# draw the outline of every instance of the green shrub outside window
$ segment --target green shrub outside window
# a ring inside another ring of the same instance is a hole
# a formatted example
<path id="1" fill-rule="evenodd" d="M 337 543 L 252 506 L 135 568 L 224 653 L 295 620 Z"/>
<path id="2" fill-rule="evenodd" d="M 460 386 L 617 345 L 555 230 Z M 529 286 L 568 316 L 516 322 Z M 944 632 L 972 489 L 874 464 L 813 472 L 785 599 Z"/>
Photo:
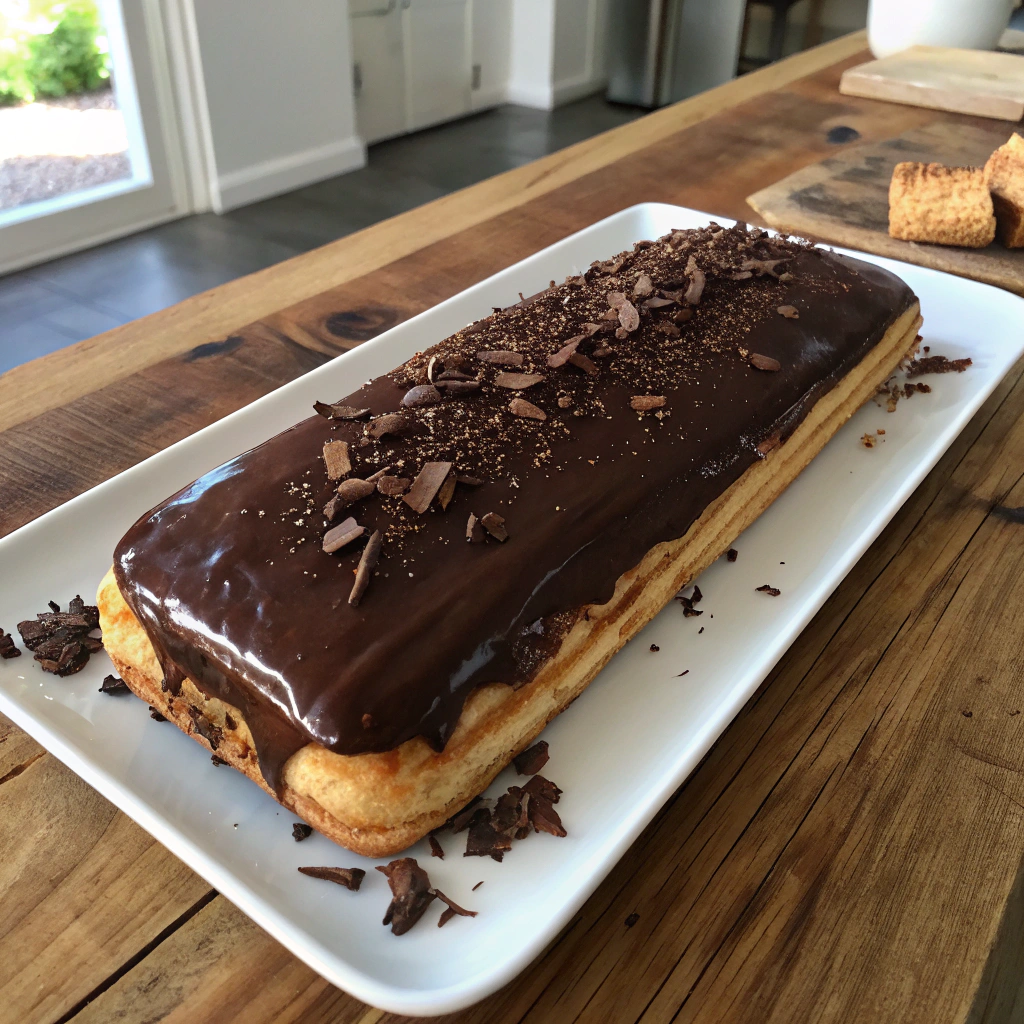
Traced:
<path id="1" fill-rule="evenodd" d="M 60 3 L 49 0 L 0 0 L 0 105 L 26 102 L 43 97 L 58 97 L 94 90 L 108 83 L 110 71 L 108 47 L 94 0 L 66 0 Z"/>

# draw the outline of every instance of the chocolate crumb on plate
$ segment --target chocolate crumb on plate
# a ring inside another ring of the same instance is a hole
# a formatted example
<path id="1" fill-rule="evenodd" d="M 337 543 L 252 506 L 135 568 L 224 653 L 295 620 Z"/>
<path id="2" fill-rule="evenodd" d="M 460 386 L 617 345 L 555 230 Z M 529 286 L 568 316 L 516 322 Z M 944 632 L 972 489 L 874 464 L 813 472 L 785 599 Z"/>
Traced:
<path id="1" fill-rule="evenodd" d="M 755 588 L 757 592 L 762 592 L 774 597 L 781 595 L 781 590 L 768 584 L 766 584 Z"/>
<path id="2" fill-rule="evenodd" d="M 730 548 L 727 552 L 727 560 L 730 562 L 735 562 L 738 557 L 738 551 L 734 548 Z"/>
<path id="3" fill-rule="evenodd" d="M 355 580 L 347 602 L 353 606 L 357 606 L 364 595 L 369 584 L 370 577 L 377 563 L 380 554 L 382 543 L 382 533 L 378 530 L 373 533 L 363 551 L 357 568 Z"/>
<path id="4" fill-rule="evenodd" d="M 111 673 L 104 678 L 98 692 L 104 693 L 110 695 L 120 695 L 132 692 L 127 684 L 121 679 Z"/>
<path id="5" fill-rule="evenodd" d="M 403 501 L 416 512 L 421 514 L 426 512 L 434 498 L 447 478 L 452 469 L 452 462 L 425 462 L 408 491 L 403 497 Z"/>
<path id="6" fill-rule="evenodd" d="M 377 866 L 377 870 L 386 875 L 393 896 L 382 923 L 391 925 L 392 933 L 398 935 L 406 933 L 416 924 L 435 897 L 426 872 L 420 867 L 415 859 L 406 857 L 394 860 L 384 866 Z"/>
<path id="7" fill-rule="evenodd" d="M 452 917 L 457 916 L 473 917 L 477 916 L 477 912 L 464 909 L 453 901 L 438 889 L 432 889 L 431 891 L 436 898 L 446 904 L 446 908 L 442 913 L 438 922 L 438 928 L 443 927 Z"/>
<path id="8" fill-rule="evenodd" d="M 546 741 L 541 740 L 516 756 L 513 760 L 514 767 L 519 775 L 535 775 L 542 769 L 549 759 L 548 745 Z"/>
<path id="9" fill-rule="evenodd" d="M 351 462 L 349 456 L 349 446 L 347 442 L 338 440 L 325 442 L 323 449 L 323 455 L 329 479 L 333 481 L 341 478 L 351 471 Z"/>
<path id="10" fill-rule="evenodd" d="M 428 840 L 432 857 L 435 857 L 443 860 L 445 855 L 442 846 L 434 835 L 430 833 Z"/>
<path id="11" fill-rule="evenodd" d="M 472 891 L 476 891 L 478 888 L 484 884 L 484 880 L 481 880 L 481 881 L 477 883 L 472 887 Z"/>
<path id="12" fill-rule="evenodd" d="M 512 848 L 512 837 L 498 831 L 492 825 L 490 812 L 486 811 L 486 815 L 482 813 L 474 817 L 471 821 L 464 856 L 489 856 L 497 862 L 501 862 L 505 853 Z"/>
<path id="13" fill-rule="evenodd" d="M 695 617 L 703 614 L 703 610 L 696 609 L 695 605 L 701 601 L 703 596 L 699 586 L 694 586 L 692 594 L 688 597 L 681 591 L 675 595 L 675 599 L 682 604 L 684 612 L 684 617 Z"/>
<path id="14" fill-rule="evenodd" d="M 682 672 L 676 675 L 677 678 L 680 678 L 688 674 L 689 674 L 690 669 L 687 669 Z"/>
<path id="15" fill-rule="evenodd" d="M 0 658 L 5 659 L 12 659 L 20 656 L 22 652 L 16 645 L 13 637 L 5 632 L 0 627 Z"/>
<path id="16" fill-rule="evenodd" d="M 366 872 L 359 868 L 323 867 L 311 866 L 298 868 L 299 872 L 311 877 L 336 883 L 354 892 L 359 890 Z"/>
<path id="17" fill-rule="evenodd" d="M 553 805 L 557 802 L 561 792 L 553 783 L 539 775 L 534 775 L 523 789 L 530 797 L 527 807 L 529 821 L 537 832 L 544 832 L 559 837 L 565 837 L 567 833 Z"/>
<path id="18" fill-rule="evenodd" d="M 767 372 L 778 372 L 781 368 L 781 363 L 772 357 L 757 353 L 750 353 L 748 360 L 753 367 L 759 370 Z"/>
<path id="19" fill-rule="evenodd" d="M 962 373 L 972 365 L 972 358 L 951 359 L 941 355 L 935 355 L 912 360 L 906 374 L 908 379 L 926 374 L 937 374 L 953 372 Z"/>
<path id="20" fill-rule="evenodd" d="M 649 649 L 651 652 L 656 653 L 660 651 L 660 647 L 656 644 L 652 643 Z"/>
<path id="21" fill-rule="evenodd" d="M 505 519 L 501 516 L 493 512 L 489 512 L 480 518 L 479 523 L 487 532 L 492 537 L 500 542 L 504 542 L 509 538 L 509 534 L 505 526 Z"/>
<path id="22" fill-rule="evenodd" d="M 91 635 L 99 626 L 99 615 L 97 606 L 86 605 L 80 596 L 76 595 L 69 604 L 67 612 L 61 612 L 59 603 L 48 601 L 50 611 L 37 613 L 36 619 L 19 622 L 17 628 L 25 647 L 29 649 L 43 670 L 64 677 L 74 674 L 84 668 L 92 654 L 102 649 L 102 639 Z"/>
<path id="23" fill-rule="evenodd" d="M 308 824 L 300 822 L 295 822 L 292 827 L 292 834 L 293 838 L 296 842 L 300 842 L 310 837 L 313 832 L 313 828 Z"/>

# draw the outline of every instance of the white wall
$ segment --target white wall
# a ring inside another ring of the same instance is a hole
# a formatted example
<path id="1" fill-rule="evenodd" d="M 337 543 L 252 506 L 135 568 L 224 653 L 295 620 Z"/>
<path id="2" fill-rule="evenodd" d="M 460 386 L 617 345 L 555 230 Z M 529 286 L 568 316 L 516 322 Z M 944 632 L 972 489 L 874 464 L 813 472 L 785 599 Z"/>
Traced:
<path id="1" fill-rule="evenodd" d="M 473 109 L 481 109 L 505 102 L 512 63 L 512 44 L 513 0 L 473 0 L 471 17 L 472 21 L 471 63 L 481 67 L 480 87 L 472 91 L 471 100 Z"/>
<path id="2" fill-rule="evenodd" d="M 211 201 L 218 212 L 261 199 L 364 165 L 366 151 L 356 131 L 352 86 L 352 65 L 347 2 L 313 0 L 284 4 L 276 0 L 192 0 L 192 15 L 204 86 L 207 154 L 211 169 Z"/>

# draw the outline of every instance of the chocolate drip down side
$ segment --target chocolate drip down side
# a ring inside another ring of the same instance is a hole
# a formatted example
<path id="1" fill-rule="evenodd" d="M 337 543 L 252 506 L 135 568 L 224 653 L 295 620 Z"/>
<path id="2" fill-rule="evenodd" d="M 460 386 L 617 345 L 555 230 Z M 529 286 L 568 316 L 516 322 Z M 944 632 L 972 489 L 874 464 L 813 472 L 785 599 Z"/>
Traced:
<path id="1" fill-rule="evenodd" d="M 658 543 L 682 537 L 707 506 L 799 425 L 817 400 L 853 369 L 915 298 L 903 282 L 880 268 L 758 232 L 712 226 L 647 243 L 465 329 L 337 403 L 364 415 L 360 420 L 312 417 L 206 475 L 137 521 L 114 554 L 117 584 L 153 642 L 171 689 L 187 674 L 200 688 L 240 708 L 253 734 L 262 770 L 273 786 L 290 754 L 311 740 L 342 755 L 391 750 L 417 735 L 441 750 L 473 689 L 483 683 L 525 684 L 586 606 L 609 601 L 617 579 Z M 403 498 L 401 482 L 352 502 L 340 514 L 383 536 L 380 556 L 359 606 L 348 604 L 361 543 L 326 554 L 321 539 L 331 524 L 321 512 L 339 485 L 324 468 L 324 444 L 345 440 L 353 479 L 383 475 L 413 481 L 426 463 L 452 463 L 455 489 L 420 512 Z M 484 531 L 467 543 L 469 514 L 502 518 L 509 538 L 501 543 Z M 398 414 L 399 433 L 374 434 L 378 416 Z"/>

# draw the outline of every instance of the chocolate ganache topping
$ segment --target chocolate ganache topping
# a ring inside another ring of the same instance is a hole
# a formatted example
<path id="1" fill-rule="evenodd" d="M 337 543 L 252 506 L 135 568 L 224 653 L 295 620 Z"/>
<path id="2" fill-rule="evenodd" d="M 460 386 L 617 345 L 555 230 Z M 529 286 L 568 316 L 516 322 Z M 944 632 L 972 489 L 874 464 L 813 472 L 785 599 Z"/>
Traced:
<path id="1" fill-rule="evenodd" d="M 344 399 L 197 480 L 139 520 L 116 547 L 115 572 L 120 589 L 152 641 L 172 691 L 185 678 L 239 708 L 253 733 L 262 772 L 274 786 L 289 755 L 311 740 L 341 754 L 387 751 L 418 735 L 441 750 L 473 689 L 484 682 L 524 685 L 588 605 L 607 602 L 617 579 L 657 543 L 681 537 L 707 505 L 795 429 L 814 403 L 860 361 L 915 299 L 905 283 L 880 268 L 756 230 L 711 226 L 650 241 L 471 325 Z"/>

